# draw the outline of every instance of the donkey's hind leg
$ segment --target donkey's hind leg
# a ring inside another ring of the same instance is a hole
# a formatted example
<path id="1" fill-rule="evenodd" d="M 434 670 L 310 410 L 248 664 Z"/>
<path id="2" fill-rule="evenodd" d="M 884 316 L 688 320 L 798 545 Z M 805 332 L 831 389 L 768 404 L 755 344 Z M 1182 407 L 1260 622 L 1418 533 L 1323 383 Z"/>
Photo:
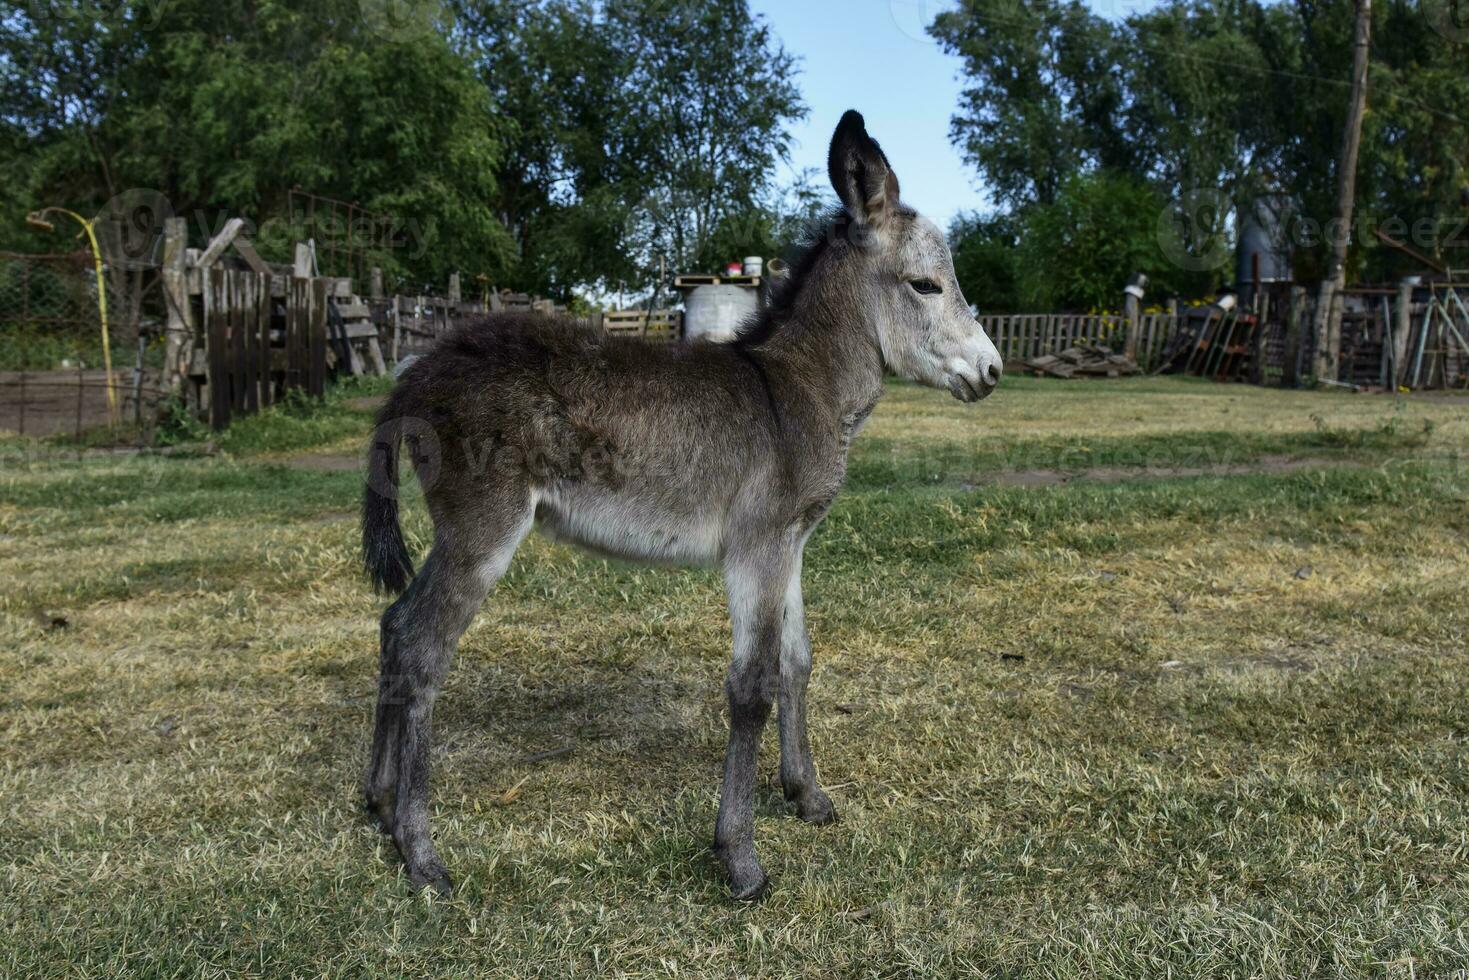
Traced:
<path id="1" fill-rule="evenodd" d="M 408 589 L 383 615 L 381 634 L 381 678 L 373 756 L 366 779 L 366 801 L 392 835 L 415 887 L 431 886 L 446 894 L 452 885 L 432 842 L 428 822 L 428 792 L 433 708 L 459 640 L 491 588 L 508 567 L 512 555 L 530 529 L 533 512 L 528 497 L 511 511 L 477 515 L 475 524 L 463 523 L 468 535 L 441 524 L 433 551 Z"/>

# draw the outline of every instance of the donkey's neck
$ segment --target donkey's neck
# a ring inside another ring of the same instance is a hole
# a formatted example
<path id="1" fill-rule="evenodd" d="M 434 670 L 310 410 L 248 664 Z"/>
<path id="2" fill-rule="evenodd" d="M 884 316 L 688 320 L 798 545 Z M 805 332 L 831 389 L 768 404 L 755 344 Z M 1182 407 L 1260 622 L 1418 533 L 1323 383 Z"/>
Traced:
<path id="1" fill-rule="evenodd" d="M 799 389 L 814 390 L 837 421 L 858 411 L 869 410 L 883 393 L 883 362 L 875 324 L 871 320 L 874 304 L 837 288 L 838 283 L 818 280 L 805 284 L 801 295 L 766 342 L 759 347 L 762 357 L 799 378 Z"/>

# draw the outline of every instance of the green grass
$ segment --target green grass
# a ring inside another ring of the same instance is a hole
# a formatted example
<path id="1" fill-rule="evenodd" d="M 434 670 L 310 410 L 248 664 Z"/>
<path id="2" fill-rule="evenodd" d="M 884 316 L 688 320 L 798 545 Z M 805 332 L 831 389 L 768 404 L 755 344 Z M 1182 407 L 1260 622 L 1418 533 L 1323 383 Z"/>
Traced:
<path id="1" fill-rule="evenodd" d="M 392 851 L 354 812 L 374 686 L 377 601 L 359 581 L 354 550 L 360 475 L 293 466 L 304 453 L 360 453 L 372 412 L 355 390 L 239 423 L 210 458 L 115 457 L 16 442 L 0 445 L 0 733 L 4 734 L 0 975 L 675 975 L 1461 977 L 1469 958 L 1469 610 L 1463 601 L 1469 521 L 1469 405 L 1248 389 L 1166 380 L 1068 385 L 1020 379 L 978 408 L 896 385 L 855 448 L 851 485 L 808 550 L 805 581 L 816 654 L 810 717 L 818 765 L 843 819 L 816 830 L 788 816 L 777 787 L 774 733 L 762 753 L 757 839 L 775 888 L 760 906 L 732 905 L 708 856 L 724 740 L 721 682 L 729 644 L 718 575 L 613 565 L 533 537 L 465 640 L 436 717 L 435 833 L 461 888 L 449 902 L 409 893 Z M 1012 469 L 1064 471 L 1067 485 L 1014 487 L 1002 475 Z M 412 503 L 407 524 L 421 543 L 429 527 Z"/>

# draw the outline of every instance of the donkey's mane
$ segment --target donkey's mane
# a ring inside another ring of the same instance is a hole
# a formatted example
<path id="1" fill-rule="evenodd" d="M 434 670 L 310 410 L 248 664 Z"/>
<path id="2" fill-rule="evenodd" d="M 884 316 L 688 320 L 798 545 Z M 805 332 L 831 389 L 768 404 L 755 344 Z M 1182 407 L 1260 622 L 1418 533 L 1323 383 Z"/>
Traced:
<path id="1" fill-rule="evenodd" d="M 789 275 L 773 288 L 767 306 L 740 329 L 735 345 L 741 348 L 759 347 L 770 340 L 791 317 L 798 297 L 823 257 L 839 241 L 847 240 L 852 220 L 844 207 L 837 206 L 829 209 L 808 224 L 800 237 L 786 253 L 785 260 L 790 270 Z"/>
<path id="2" fill-rule="evenodd" d="M 838 205 L 828 209 L 808 223 L 800 237 L 787 251 L 785 260 L 790 270 L 789 275 L 774 286 L 767 306 L 740 328 L 734 346 L 743 350 L 758 347 L 768 342 L 791 318 L 797 301 L 821 261 L 838 243 L 850 241 L 853 221 L 845 207 Z M 899 203 L 895 212 L 902 217 L 917 217 L 917 212 Z"/>

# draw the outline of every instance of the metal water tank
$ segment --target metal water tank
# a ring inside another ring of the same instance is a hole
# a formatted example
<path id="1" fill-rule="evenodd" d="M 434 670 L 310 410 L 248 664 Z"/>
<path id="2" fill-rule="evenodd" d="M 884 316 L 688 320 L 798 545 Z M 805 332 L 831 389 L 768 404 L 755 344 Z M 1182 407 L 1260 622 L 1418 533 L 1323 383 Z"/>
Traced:
<path id="1" fill-rule="evenodd" d="M 755 289 L 730 285 L 704 285 L 688 290 L 685 302 L 685 336 L 689 339 L 704 338 L 718 342 L 726 342 L 734 339 L 738 329 L 744 321 L 757 313 L 758 295 Z"/>
<path id="2" fill-rule="evenodd" d="M 1244 290 L 1244 300 L 1249 303 L 1257 286 L 1272 283 L 1293 281 L 1291 226 L 1296 209 L 1288 195 L 1262 195 L 1256 199 L 1253 207 L 1243 207 L 1239 218 L 1236 283 Z"/>

